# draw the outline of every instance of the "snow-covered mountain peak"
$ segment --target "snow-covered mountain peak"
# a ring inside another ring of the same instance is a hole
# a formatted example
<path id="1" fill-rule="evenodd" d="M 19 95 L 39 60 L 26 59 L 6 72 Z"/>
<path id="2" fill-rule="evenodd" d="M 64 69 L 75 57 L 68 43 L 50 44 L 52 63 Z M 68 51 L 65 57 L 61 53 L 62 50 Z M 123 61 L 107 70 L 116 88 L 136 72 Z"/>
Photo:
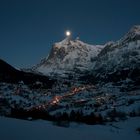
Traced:
<path id="1" fill-rule="evenodd" d="M 130 29 L 130 31 L 123 37 L 126 38 L 130 38 L 135 40 L 138 39 L 137 37 L 140 37 L 140 25 L 136 25 L 134 26 Z M 140 39 L 140 38 L 139 38 L 139 39 Z"/>
<path id="2" fill-rule="evenodd" d="M 134 26 L 133 26 L 125 36 L 118 41 L 118 43 L 122 43 L 120 44 L 124 43 L 122 44 L 128 43 L 133 41 L 140 40 L 140 25 L 136 25 Z"/>
<path id="3" fill-rule="evenodd" d="M 59 42 L 55 43 L 53 47 L 54 49 L 58 49 L 65 48 L 66 49 L 75 47 L 73 48 L 77 49 L 76 48 L 82 49 L 87 48 L 85 49 L 90 48 L 88 49 L 92 48 L 91 49 L 94 47 L 97 47 L 101 49 L 102 48 L 105 46 L 101 45 L 92 45 L 82 42 L 84 41 L 79 40 L 79 38 L 77 38 L 73 40 L 69 37 L 66 37 L 65 39 Z"/>
<path id="4" fill-rule="evenodd" d="M 56 73 L 54 74 L 69 72 L 67 71 L 72 71 L 75 69 L 79 69 L 80 71 L 91 68 L 90 67 L 91 59 L 92 59 L 98 55 L 101 50 L 104 46 L 102 45 L 90 45 L 81 41 L 78 39 L 72 40 L 72 39 L 68 37 L 66 38 L 60 42 L 55 43 L 52 48 L 51 51 L 47 57 L 41 61 L 41 63 L 36 66 L 35 69 L 37 71 L 47 75 L 51 73 Z"/>
<path id="5" fill-rule="evenodd" d="M 67 47 L 70 42 L 70 37 L 66 37 L 65 39 L 61 41 L 54 44 L 54 47 L 60 48 L 61 47 Z"/>
<path id="6" fill-rule="evenodd" d="M 137 34 L 135 35 L 140 35 L 140 25 L 136 25 L 134 26 L 130 29 L 130 33 Z"/>

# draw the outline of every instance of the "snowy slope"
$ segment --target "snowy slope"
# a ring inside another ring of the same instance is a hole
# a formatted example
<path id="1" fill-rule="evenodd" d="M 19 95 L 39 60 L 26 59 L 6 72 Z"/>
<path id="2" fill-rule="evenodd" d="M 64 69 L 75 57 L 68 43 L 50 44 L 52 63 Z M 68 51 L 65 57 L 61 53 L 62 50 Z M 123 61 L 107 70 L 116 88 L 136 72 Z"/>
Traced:
<path id="1" fill-rule="evenodd" d="M 69 73 L 69 71 L 73 71 L 77 69 L 81 71 L 87 70 L 90 68 L 91 64 L 91 60 L 96 57 L 104 46 L 100 45 L 90 45 L 83 42 L 77 39 L 75 40 L 70 40 L 70 38 L 66 38 L 62 41 L 54 44 L 50 53 L 49 56 L 42 60 L 40 64 L 39 64 L 33 68 L 34 70 L 42 73 L 47 75 L 52 73 L 56 74 L 60 74 Z"/>
<path id="2" fill-rule="evenodd" d="M 32 122 L 28 121 L 13 119 L 0 117 L 0 139 L 4 140 L 8 140 L 12 139 L 17 140 L 44 140 L 48 139 L 51 140 L 57 140 L 55 139 L 62 140 L 87 140 L 85 139 L 92 140 L 122 140 L 127 139 L 125 140 L 130 140 L 134 139 L 135 140 L 139 140 L 140 138 L 140 134 L 137 133 L 136 130 L 140 125 L 140 118 L 133 118 L 128 120 L 124 122 L 112 123 L 112 125 L 106 124 L 108 125 L 99 125 L 91 126 L 85 125 L 71 124 L 69 128 L 65 128 L 52 125 L 50 122 L 41 120 Z"/>
<path id="3" fill-rule="evenodd" d="M 140 26 L 134 26 L 123 38 L 116 42 L 115 43 L 113 42 L 106 44 L 104 49 L 102 50 L 98 56 L 97 60 L 93 66 L 93 72 L 94 76 L 99 78 L 102 79 L 106 79 L 110 80 L 115 81 L 122 79 L 123 80 L 127 78 L 133 79 L 134 80 L 140 78 L 139 72 L 140 70 Z"/>

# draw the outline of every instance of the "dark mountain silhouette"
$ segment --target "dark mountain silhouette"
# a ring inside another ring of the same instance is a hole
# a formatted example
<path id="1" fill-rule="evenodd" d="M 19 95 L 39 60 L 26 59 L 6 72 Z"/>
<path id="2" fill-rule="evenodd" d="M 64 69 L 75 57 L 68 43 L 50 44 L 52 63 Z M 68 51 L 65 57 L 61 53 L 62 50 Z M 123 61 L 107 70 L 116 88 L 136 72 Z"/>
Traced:
<path id="1" fill-rule="evenodd" d="M 29 72 L 26 72 L 18 70 L 13 67 L 6 62 L 1 59 L 0 60 L 0 82 L 16 83 L 17 83 L 21 81 L 22 81 L 26 84 L 31 85 L 39 81 L 39 82 L 43 83 L 43 86 L 47 88 L 51 88 L 55 81 L 55 80 L 48 79 L 50 78 L 42 75 L 41 75 Z"/>

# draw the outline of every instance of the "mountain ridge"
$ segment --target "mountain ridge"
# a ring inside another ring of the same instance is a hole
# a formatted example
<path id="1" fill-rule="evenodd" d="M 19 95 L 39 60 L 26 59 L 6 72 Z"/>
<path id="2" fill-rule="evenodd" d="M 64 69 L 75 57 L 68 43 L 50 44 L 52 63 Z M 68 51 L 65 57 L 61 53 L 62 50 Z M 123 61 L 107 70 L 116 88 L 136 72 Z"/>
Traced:
<path id="1" fill-rule="evenodd" d="M 23 71 L 15 69 L 15 68 L 6 62 L 4 60 L 0 59 L 0 82 L 13 83 L 20 83 L 22 81 L 26 84 L 31 85 L 31 86 L 37 82 L 42 82 L 45 87 L 47 88 L 51 88 L 52 86 L 55 82 L 56 81 L 49 78 L 51 77 L 44 76 L 36 73 L 28 72 Z"/>

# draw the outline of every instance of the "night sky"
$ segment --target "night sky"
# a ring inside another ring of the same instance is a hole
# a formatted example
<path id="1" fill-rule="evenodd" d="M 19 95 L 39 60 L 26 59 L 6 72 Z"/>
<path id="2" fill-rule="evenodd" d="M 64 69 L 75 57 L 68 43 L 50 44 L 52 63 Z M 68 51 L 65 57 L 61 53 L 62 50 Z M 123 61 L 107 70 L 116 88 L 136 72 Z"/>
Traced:
<path id="1" fill-rule="evenodd" d="M 26 67 L 30 67 L 39 62 L 42 58 L 47 56 L 53 43 L 63 40 L 65 37 L 64 31 L 68 29 L 72 32 L 72 37 L 74 38 L 78 36 L 83 41 L 92 44 L 103 44 L 111 40 L 115 41 L 121 38 L 132 26 L 136 24 L 140 24 L 140 0 L 0 0 L 0 58 L 3 59 L 14 66 L 20 68 Z"/>

